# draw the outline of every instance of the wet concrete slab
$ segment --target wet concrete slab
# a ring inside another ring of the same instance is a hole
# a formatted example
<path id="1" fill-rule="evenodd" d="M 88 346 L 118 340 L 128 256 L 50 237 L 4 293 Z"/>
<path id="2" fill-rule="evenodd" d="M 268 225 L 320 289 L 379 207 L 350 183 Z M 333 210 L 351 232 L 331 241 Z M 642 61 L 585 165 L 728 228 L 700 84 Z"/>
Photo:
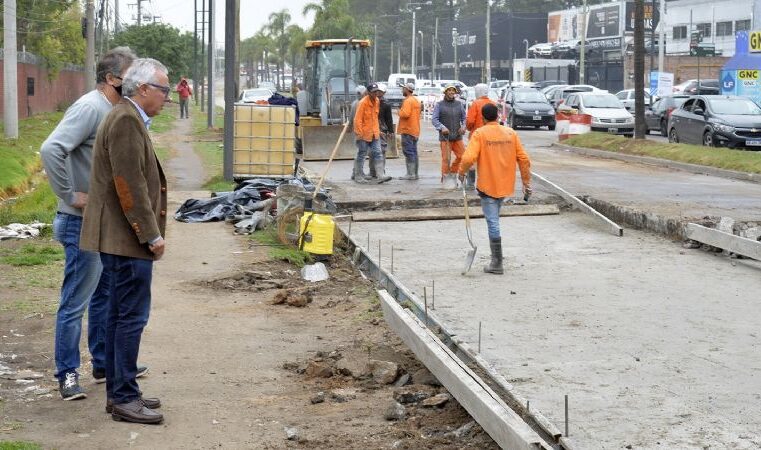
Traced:
<path id="1" fill-rule="evenodd" d="M 570 395 L 570 436 L 583 448 L 746 448 L 761 447 L 761 363 L 757 363 L 761 345 L 758 318 L 761 264 L 688 249 L 653 235 L 630 231 L 621 239 L 596 229 L 590 217 L 569 211 L 557 216 L 501 218 L 507 262 L 505 276 L 486 275 L 480 271 L 489 256 L 485 221 L 473 219 L 473 235 L 479 249 L 473 269 L 466 277 L 460 276 L 468 246 L 462 221 L 387 223 L 352 223 L 352 234 L 363 247 L 370 232 L 370 254 L 377 255 L 378 241 L 382 241 L 382 266 L 390 267 L 391 246 L 395 246 L 395 275 L 422 299 L 423 286 L 436 285 L 435 304 L 437 314 L 456 334 L 474 348 L 478 346 L 478 322 L 482 322 L 482 356 L 495 365 L 517 390 L 559 427 L 563 428 L 563 395 Z"/>

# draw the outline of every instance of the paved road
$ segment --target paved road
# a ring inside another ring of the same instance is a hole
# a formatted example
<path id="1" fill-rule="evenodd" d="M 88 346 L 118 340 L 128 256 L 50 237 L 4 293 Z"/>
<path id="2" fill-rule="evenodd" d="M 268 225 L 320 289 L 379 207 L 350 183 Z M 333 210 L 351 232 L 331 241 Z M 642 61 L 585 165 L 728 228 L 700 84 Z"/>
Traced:
<path id="1" fill-rule="evenodd" d="M 551 131 L 520 129 L 519 134 L 532 159 L 534 170 L 577 195 L 588 195 L 607 202 L 669 217 L 695 218 L 728 216 L 740 221 L 761 221 L 761 197 L 758 184 L 638 164 L 634 164 L 579 155 L 551 147 L 557 136 Z M 440 189 L 440 157 L 435 130 L 426 121 L 422 128 L 420 145 L 421 153 L 420 182 L 410 182 L 395 180 L 381 186 L 358 186 L 350 180 L 352 161 L 336 161 L 332 165 L 327 178 L 337 200 L 376 200 L 408 198 L 425 198 L 458 197 L 460 192 L 447 192 Z M 403 158 L 389 160 L 387 171 L 391 176 L 398 177 L 405 173 Z M 305 164 L 314 173 L 323 173 L 325 162 L 309 162 Z M 548 197 L 538 189 L 539 202 Z"/>

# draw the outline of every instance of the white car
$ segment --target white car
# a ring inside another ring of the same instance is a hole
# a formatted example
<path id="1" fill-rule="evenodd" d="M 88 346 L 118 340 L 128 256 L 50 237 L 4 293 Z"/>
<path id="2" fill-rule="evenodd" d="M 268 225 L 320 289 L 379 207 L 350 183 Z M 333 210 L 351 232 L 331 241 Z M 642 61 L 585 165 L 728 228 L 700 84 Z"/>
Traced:
<path id="1" fill-rule="evenodd" d="M 489 89 L 498 89 L 503 88 L 509 85 L 510 85 L 510 80 L 494 80 L 496 81 L 491 81 L 489 84 Z"/>
<path id="2" fill-rule="evenodd" d="M 576 111 L 580 114 L 586 114 L 592 116 L 591 130 L 631 136 L 634 134 L 634 117 L 625 108 L 619 99 L 613 94 L 596 91 L 597 92 L 577 92 L 571 93 L 563 104 L 559 106 L 558 111 Z"/>
<path id="3" fill-rule="evenodd" d="M 444 89 L 449 85 L 453 85 L 459 89 L 459 90 L 463 90 L 464 88 L 468 87 L 466 84 L 460 81 L 456 80 L 434 80 L 432 85 L 439 87 L 443 90 Z"/>
<path id="4" fill-rule="evenodd" d="M 677 85 L 674 85 L 672 89 L 674 94 L 680 94 L 684 93 L 684 90 L 690 85 L 694 83 L 697 83 L 697 79 L 689 79 Z"/>
<path id="5" fill-rule="evenodd" d="M 532 58 L 550 58 L 552 54 L 552 44 L 548 43 L 537 43 L 528 48 L 528 57 Z"/>
<path id="6" fill-rule="evenodd" d="M 255 103 L 258 101 L 266 101 L 272 96 L 273 92 L 272 90 L 265 88 L 255 88 L 253 89 L 246 89 L 241 93 L 239 98 L 239 102 L 248 103 Z"/>
<path id="7" fill-rule="evenodd" d="M 628 111 L 633 112 L 635 108 L 635 98 L 634 89 L 628 89 L 617 92 L 616 96 L 621 102 Z M 645 105 L 649 105 L 651 101 L 650 94 L 646 91 L 644 94 L 644 101 Z"/>

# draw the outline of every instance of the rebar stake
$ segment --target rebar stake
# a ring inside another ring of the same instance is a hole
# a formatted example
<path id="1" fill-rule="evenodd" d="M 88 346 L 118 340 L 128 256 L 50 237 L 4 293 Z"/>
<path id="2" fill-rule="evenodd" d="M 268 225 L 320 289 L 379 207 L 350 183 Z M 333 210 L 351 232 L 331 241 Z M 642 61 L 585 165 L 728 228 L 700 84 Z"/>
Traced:
<path id="1" fill-rule="evenodd" d="M 569 435 L 569 427 L 568 406 L 568 396 L 566 393 L 565 398 L 565 436 L 568 437 Z"/>
<path id="2" fill-rule="evenodd" d="M 527 400 L 526 411 L 527 414 L 530 414 L 530 400 Z"/>
<path id="3" fill-rule="evenodd" d="M 479 321 L 478 336 L 478 352 L 480 355 L 481 351 L 481 341 L 482 329 L 482 325 L 481 321 Z"/>
<path id="4" fill-rule="evenodd" d="M 394 258 L 395 248 L 392 244 L 391 251 L 391 272 L 393 275 L 394 271 Z"/>
<path id="5" fill-rule="evenodd" d="M 370 236 L 370 232 L 368 232 L 367 235 L 367 241 L 366 250 L 369 257 Z"/>
<path id="6" fill-rule="evenodd" d="M 429 326 L 428 311 L 428 305 L 426 291 L 424 286 L 424 304 L 425 318 L 425 322 L 427 327 Z"/>
<path id="7" fill-rule="evenodd" d="M 381 262 L 381 248 L 382 242 L 379 238 L 378 249 L 378 265 L 379 269 L 380 269 L 382 265 Z"/>
<path id="8" fill-rule="evenodd" d="M 351 233 L 353 218 L 351 215 L 348 227 L 347 239 L 350 243 L 351 241 Z"/>
<path id="9" fill-rule="evenodd" d="M 432 310 L 435 310 L 435 280 L 432 280 Z"/>

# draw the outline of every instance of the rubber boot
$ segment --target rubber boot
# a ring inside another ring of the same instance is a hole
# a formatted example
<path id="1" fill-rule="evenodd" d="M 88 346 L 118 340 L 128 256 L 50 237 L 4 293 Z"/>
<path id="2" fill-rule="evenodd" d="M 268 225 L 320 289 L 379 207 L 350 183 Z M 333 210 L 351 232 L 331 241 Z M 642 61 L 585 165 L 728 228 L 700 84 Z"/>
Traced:
<path id="1" fill-rule="evenodd" d="M 417 176 L 415 172 L 415 162 L 412 158 L 407 158 L 406 161 L 406 168 L 407 172 L 406 175 L 399 177 L 400 180 L 416 180 Z"/>
<path id="2" fill-rule="evenodd" d="M 370 181 L 371 183 L 380 184 L 391 180 L 393 178 L 385 175 L 385 162 L 382 158 L 380 159 L 371 161 L 371 167 L 374 167 L 376 177 L 371 178 Z"/>
<path id="3" fill-rule="evenodd" d="M 359 161 L 355 160 L 353 171 L 351 179 L 357 183 L 362 184 L 367 184 L 368 180 L 363 170 L 363 161 Z"/>
<path id="4" fill-rule="evenodd" d="M 500 274 L 504 274 L 502 251 L 501 238 L 496 238 L 498 239 L 490 240 L 491 260 L 489 265 L 485 266 L 483 269 L 485 273 Z"/>
<path id="5" fill-rule="evenodd" d="M 465 186 L 467 190 L 475 190 L 476 186 L 476 174 L 475 170 L 470 169 L 472 170 L 469 170 L 466 177 Z"/>
<path id="6" fill-rule="evenodd" d="M 419 158 L 416 156 L 414 160 L 414 170 L 413 172 L 414 176 L 414 180 L 418 180 L 419 178 Z"/>

